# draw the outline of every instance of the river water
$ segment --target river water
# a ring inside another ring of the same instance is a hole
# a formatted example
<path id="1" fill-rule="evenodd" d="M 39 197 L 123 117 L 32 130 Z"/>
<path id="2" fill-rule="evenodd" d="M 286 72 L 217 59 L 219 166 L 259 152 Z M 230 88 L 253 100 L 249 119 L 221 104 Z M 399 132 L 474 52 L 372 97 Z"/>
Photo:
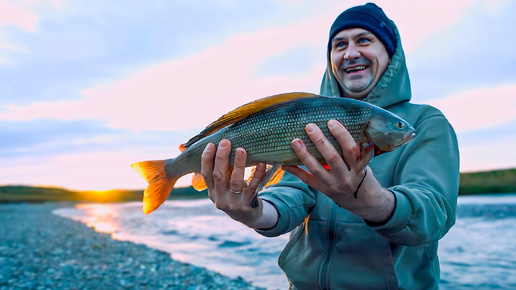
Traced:
<path id="1" fill-rule="evenodd" d="M 277 265 L 277 258 L 288 239 L 287 234 L 276 238 L 265 238 L 248 228 L 232 220 L 223 213 L 215 208 L 209 199 L 186 201 L 167 201 L 158 210 L 147 216 L 143 215 L 140 202 L 108 204 L 79 204 L 74 208 L 63 208 L 55 210 L 55 214 L 81 221 L 101 232 L 110 234 L 114 239 L 139 243 L 170 253 L 172 258 L 216 271 L 230 277 L 240 276 L 255 285 L 273 289 L 287 289 L 288 285 L 286 278 Z M 439 247 L 439 257 L 441 265 L 441 289 L 516 289 L 516 194 L 503 195 L 465 196 L 458 197 L 457 223 L 441 241 Z"/>

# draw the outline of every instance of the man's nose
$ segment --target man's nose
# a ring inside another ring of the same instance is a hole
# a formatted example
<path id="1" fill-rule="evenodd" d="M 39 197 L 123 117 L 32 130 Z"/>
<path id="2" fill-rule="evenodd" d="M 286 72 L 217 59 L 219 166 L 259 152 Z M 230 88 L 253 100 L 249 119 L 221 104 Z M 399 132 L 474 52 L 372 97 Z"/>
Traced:
<path id="1" fill-rule="evenodd" d="M 359 48 L 355 45 L 354 44 L 350 44 L 347 49 L 345 54 L 344 55 L 344 59 L 348 60 L 355 59 L 360 57 L 360 53 Z"/>

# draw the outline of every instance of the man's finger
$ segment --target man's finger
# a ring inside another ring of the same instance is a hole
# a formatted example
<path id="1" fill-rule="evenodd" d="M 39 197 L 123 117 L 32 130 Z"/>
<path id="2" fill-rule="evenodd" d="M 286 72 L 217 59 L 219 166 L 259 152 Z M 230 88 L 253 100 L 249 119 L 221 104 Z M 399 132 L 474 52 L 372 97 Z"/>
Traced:
<path id="1" fill-rule="evenodd" d="M 224 192 L 228 190 L 228 179 L 229 161 L 229 157 L 231 150 L 231 145 L 229 141 L 223 138 L 219 143 L 216 153 L 213 174 L 213 178 L 214 186 L 217 192 Z"/>
<path id="2" fill-rule="evenodd" d="M 303 182 L 320 191 L 323 191 L 323 187 L 321 181 L 313 175 L 310 173 L 297 166 L 289 166 L 285 165 L 281 168 L 290 173 L 294 175 L 300 179 Z"/>
<path id="3" fill-rule="evenodd" d="M 342 149 L 342 155 L 349 168 L 355 168 L 357 160 L 360 156 L 360 150 L 357 145 L 354 139 L 345 127 L 339 122 L 335 120 L 330 120 L 327 124 L 331 134 L 335 137 Z"/>
<path id="4" fill-rule="evenodd" d="M 311 141 L 313 142 L 317 149 L 331 169 L 332 171 L 341 176 L 345 171 L 349 171 L 344 159 L 343 158 L 340 153 L 327 138 L 319 127 L 313 124 L 308 124 L 305 129 Z"/>
<path id="5" fill-rule="evenodd" d="M 214 160 L 216 151 L 216 147 L 213 143 L 209 143 L 205 148 L 202 154 L 201 159 L 201 174 L 203 177 L 208 189 L 213 188 L 213 178 Z"/>
<path id="6" fill-rule="evenodd" d="M 318 178 L 322 179 L 329 174 L 323 166 L 311 153 L 308 149 L 305 143 L 300 139 L 295 138 L 292 142 L 291 145 L 293 149 L 303 164 L 308 170 L 312 174 Z"/>
<path id="7" fill-rule="evenodd" d="M 241 192 L 244 186 L 244 174 L 247 156 L 246 151 L 242 148 L 237 148 L 235 151 L 234 166 L 231 174 L 231 178 L 230 182 L 229 187 L 232 192 Z"/>

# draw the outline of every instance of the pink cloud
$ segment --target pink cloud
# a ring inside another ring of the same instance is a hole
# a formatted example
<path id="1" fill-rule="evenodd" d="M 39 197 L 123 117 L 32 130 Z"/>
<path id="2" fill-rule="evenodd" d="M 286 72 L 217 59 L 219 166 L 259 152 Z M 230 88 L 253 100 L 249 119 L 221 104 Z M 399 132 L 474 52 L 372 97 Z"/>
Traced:
<path id="1" fill-rule="evenodd" d="M 26 31 L 33 32 L 36 30 L 38 24 L 39 18 L 37 14 L 31 11 L 22 5 L 18 3 L 14 3 L 11 1 L 4 0 L 0 0 L 0 27 L 5 26 L 13 26 Z"/>
<path id="2" fill-rule="evenodd" d="M 446 115 L 450 122 L 458 132 L 489 128 L 507 123 L 516 120 L 516 88 L 516 84 L 505 85 L 505 86 L 485 88 L 476 88 L 461 92 L 457 94 L 436 100 L 431 101 L 430 104 L 440 109 Z"/>

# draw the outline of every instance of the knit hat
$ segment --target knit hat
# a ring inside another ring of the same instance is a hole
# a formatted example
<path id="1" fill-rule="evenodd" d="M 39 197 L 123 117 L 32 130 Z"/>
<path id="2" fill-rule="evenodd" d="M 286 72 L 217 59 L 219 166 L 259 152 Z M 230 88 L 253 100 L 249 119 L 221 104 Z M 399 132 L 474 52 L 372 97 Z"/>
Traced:
<path id="1" fill-rule="evenodd" d="M 372 3 L 367 3 L 367 4 L 350 8 L 341 13 L 335 20 L 330 29 L 330 34 L 328 46 L 328 53 L 331 49 L 331 41 L 340 31 L 351 28 L 362 28 L 371 32 L 383 43 L 390 57 L 392 57 L 396 48 L 397 39 L 395 35 L 393 27 L 389 18 L 385 14 L 381 8 Z"/>

